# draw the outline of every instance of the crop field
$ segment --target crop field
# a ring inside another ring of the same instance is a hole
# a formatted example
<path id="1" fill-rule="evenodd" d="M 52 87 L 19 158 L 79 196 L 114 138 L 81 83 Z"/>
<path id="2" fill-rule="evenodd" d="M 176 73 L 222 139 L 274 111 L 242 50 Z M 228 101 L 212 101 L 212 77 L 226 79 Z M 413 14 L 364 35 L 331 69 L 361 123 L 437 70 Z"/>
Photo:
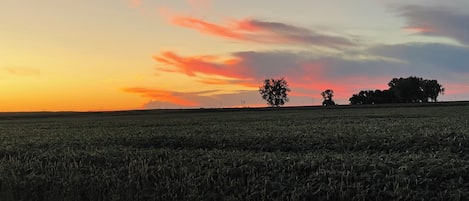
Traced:
<path id="1" fill-rule="evenodd" d="M 469 105 L 451 106 L 367 108 L 340 107 L 336 108 L 224 109 L 167 110 L 90 113 L 0 113 L 0 201 L 30 200 L 41 201 L 155 200 L 283 200 L 469 200 Z"/>

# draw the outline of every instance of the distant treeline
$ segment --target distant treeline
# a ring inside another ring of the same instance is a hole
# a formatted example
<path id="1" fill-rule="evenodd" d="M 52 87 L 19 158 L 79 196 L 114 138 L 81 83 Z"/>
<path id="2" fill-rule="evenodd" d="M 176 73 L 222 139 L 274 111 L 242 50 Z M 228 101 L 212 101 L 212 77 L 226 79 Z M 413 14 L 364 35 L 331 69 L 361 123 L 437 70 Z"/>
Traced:
<path id="1" fill-rule="evenodd" d="M 439 94 L 443 94 L 445 89 L 439 84 L 437 80 L 429 80 L 418 77 L 411 76 L 406 78 L 393 78 L 388 84 L 389 88 L 385 90 L 365 90 L 353 95 L 349 100 L 352 105 L 397 103 L 422 103 L 431 101 L 433 102 L 437 102 L 437 98 Z M 288 85 L 287 81 L 283 78 L 278 79 L 272 78 L 267 78 L 259 88 L 259 92 L 264 100 L 266 100 L 268 105 L 272 107 L 280 107 L 289 101 L 288 94 L 291 90 Z M 322 104 L 324 106 L 334 106 L 336 105 L 333 99 L 334 93 L 333 89 L 327 89 L 321 93 L 324 100 Z"/>
<path id="2" fill-rule="evenodd" d="M 412 76 L 407 78 L 394 78 L 388 83 L 389 89 L 383 90 L 365 90 L 353 95 L 349 100 L 351 104 L 374 104 L 397 103 L 413 103 L 430 102 L 428 101 L 436 102 L 439 94 L 443 94 L 445 89 L 439 84 L 437 80 L 429 80 L 417 77 Z"/>

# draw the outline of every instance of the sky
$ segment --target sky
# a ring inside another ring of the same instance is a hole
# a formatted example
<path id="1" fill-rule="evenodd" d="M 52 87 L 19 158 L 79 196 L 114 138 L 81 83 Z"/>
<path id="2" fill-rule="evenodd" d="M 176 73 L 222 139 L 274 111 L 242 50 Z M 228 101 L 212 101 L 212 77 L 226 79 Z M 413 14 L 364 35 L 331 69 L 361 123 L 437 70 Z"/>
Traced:
<path id="1" fill-rule="evenodd" d="M 1 0 L 0 8 L 0 112 L 23 111 L 94 111 L 183 108 L 256 107 L 268 106 L 257 91 L 265 78 L 285 78 L 291 90 L 286 106 L 319 105 L 322 101 L 321 92 L 327 89 L 334 90 L 336 104 L 349 104 L 348 98 L 361 90 L 385 89 L 392 78 L 416 76 L 426 79 L 436 79 L 446 89 L 439 101 L 469 100 L 469 0 L 440 1 L 436 0 L 306 0 L 284 1 L 259 0 L 81 0 Z"/>

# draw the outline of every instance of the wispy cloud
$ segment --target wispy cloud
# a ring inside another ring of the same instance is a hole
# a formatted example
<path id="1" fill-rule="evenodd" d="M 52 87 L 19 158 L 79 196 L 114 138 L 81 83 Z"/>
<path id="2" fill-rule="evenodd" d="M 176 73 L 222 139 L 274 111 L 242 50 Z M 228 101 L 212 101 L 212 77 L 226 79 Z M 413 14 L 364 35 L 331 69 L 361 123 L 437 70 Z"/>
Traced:
<path id="1" fill-rule="evenodd" d="M 163 102 L 156 99 L 146 102 L 143 106 L 143 108 L 148 109 L 155 109 L 178 108 L 194 108 L 198 107 L 205 108 L 222 108 L 227 107 L 231 108 L 236 107 L 262 107 L 267 106 L 266 104 L 261 102 L 261 99 L 257 91 L 239 91 L 225 94 L 220 94 L 208 96 L 204 96 L 196 94 L 192 94 L 190 97 L 191 99 L 203 104 L 196 106 L 185 106 L 170 102 Z"/>
<path id="2" fill-rule="evenodd" d="M 469 14 L 465 13 L 459 13 L 452 10 L 441 7 L 431 7 L 412 5 L 403 6 L 398 9 L 399 14 L 405 18 L 407 22 L 407 24 L 404 28 L 424 35 L 445 37 L 454 39 L 462 43 L 462 44 L 469 45 L 469 28 L 468 24 L 469 20 Z"/>
<path id="3" fill-rule="evenodd" d="M 198 102 L 194 102 L 184 97 L 190 94 L 185 93 L 175 92 L 173 91 L 156 89 L 139 87 L 134 87 L 132 88 L 127 88 L 123 89 L 124 92 L 140 94 L 143 98 L 144 97 L 156 100 L 160 102 L 170 103 L 175 104 L 181 106 L 192 107 L 197 106 L 200 104 Z"/>
<path id="4" fill-rule="evenodd" d="M 133 8 L 139 7 L 142 6 L 142 1 L 140 0 L 127 0 L 130 7 Z"/>
<path id="5" fill-rule="evenodd" d="M 182 56 L 174 52 L 163 52 L 153 58 L 162 65 L 156 69 L 161 71 L 186 74 L 191 77 L 196 77 L 200 74 L 219 76 L 229 79 L 231 81 L 217 79 L 206 81 L 206 83 L 212 83 L 216 84 L 224 82 L 237 83 L 233 81 L 252 81 L 257 82 L 267 77 L 286 77 L 299 78 L 303 80 L 318 79 L 322 77 L 336 78 L 345 75 L 362 75 L 366 72 L 367 75 L 375 75 L 388 73 L 394 71 L 390 66 L 396 65 L 394 62 L 382 60 L 351 60 L 340 57 L 341 55 L 324 57 L 313 57 L 314 53 L 310 52 L 266 51 L 247 51 L 245 52 L 234 52 L 223 60 L 219 60 L 218 56 L 208 55 Z"/>
<path id="6" fill-rule="evenodd" d="M 22 76 L 36 76 L 41 74 L 41 72 L 39 68 L 27 67 L 3 67 L 5 68 L 0 68 L 0 72 L 3 72 L 11 75 Z"/>
<path id="7" fill-rule="evenodd" d="M 184 57 L 177 54 L 173 52 L 167 51 L 153 57 L 158 62 L 172 66 L 172 68 L 162 67 L 158 69 L 160 70 L 168 72 L 178 72 L 183 73 L 189 76 L 195 76 L 199 73 L 210 75 L 217 75 L 227 77 L 229 78 L 246 79 L 242 73 L 250 70 L 245 66 L 239 65 L 240 61 L 236 58 L 232 58 L 218 61 L 218 57 L 208 55 L 200 56 Z"/>
<path id="8" fill-rule="evenodd" d="M 199 91 L 193 92 L 177 92 L 173 91 L 142 87 L 123 88 L 123 92 L 139 94 L 142 96 L 151 99 L 143 105 L 143 108 L 149 109 L 162 108 L 185 108 L 208 107 L 222 107 L 255 106 L 262 106 L 260 105 L 256 105 L 259 101 L 258 93 L 256 90 L 252 91 L 240 90 L 227 93 L 222 93 L 216 90 Z"/>
<path id="9" fill-rule="evenodd" d="M 435 72 L 437 75 L 442 73 L 446 74 L 455 73 L 469 73 L 469 47 L 464 47 L 435 43 L 405 43 L 407 44 L 385 45 L 380 45 L 368 49 L 369 52 L 380 56 L 393 58 L 404 62 L 407 64 L 399 64 L 402 66 L 407 66 L 407 68 L 413 69 L 424 72 L 429 71 Z M 405 72 L 410 70 L 400 69 Z"/>
<path id="10" fill-rule="evenodd" d="M 450 96 L 449 99 L 457 100 L 457 97 L 454 97 L 461 94 L 467 94 L 467 93 L 469 90 L 469 83 L 446 83 L 448 84 L 444 85 L 445 89 L 445 95 L 449 95 Z"/>
<path id="11" fill-rule="evenodd" d="M 198 8 L 204 9 L 210 7 L 210 6 L 212 2 L 211 0 L 186 0 L 188 4 L 192 6 L 194 8 L 200 9 Z"/>
<path id="12" fill-rule="evenodd" d="M 197 30 L 202 33 L 235 40 L 244 41 L 267 44 L 282 44 L 314 46 L 329 47 L 329 48 L 350 47 L 358 45 L 346 37 L 328 35 L 305 28 L 284 23 L 264 21 L 255 19 L 251 19 L 233 20 L 225 24 L 221 24 L 211 23 L 197 18 L 180 15 L 178 16 L 172 16 L 170 22 L 179 26 Z"/>

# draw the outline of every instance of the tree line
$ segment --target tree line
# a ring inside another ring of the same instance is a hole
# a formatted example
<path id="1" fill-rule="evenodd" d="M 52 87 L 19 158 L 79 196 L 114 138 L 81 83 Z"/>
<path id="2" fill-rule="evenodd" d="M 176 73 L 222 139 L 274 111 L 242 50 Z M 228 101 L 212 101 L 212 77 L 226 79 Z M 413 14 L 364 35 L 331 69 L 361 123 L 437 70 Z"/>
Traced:
<path id="1" fill-rule="evenodd" d="M 389 88 L 385 90 L 363 90 L 353 95 L 349 98 L 350 104 L 354 105 L 359 104 L 374 104 L 397 103 L 410 103 L 433 102 L 437 102 L 438 95 L 444 93 L 445 89 L 437 80 L 429 80 L 413 76 L 405 78 L 393 78 L 388 84 Z M 270 78 L 269 79 L 265 79 L 262 85 L 259 89 L 259 92 L 264 100 L 266 100 L 268 105 L 274 107 L 280 107 L 289 101 L 288 94 L 291 90 L 288 85 L 287 81 L 283 78 L 278 79 Z M 331 89 L 327 89 L 321 93 L 323 99 L 322 106 L 333 106 L 337 104 L 333 101 L 334 91 Z"/>
<path id="2" fill-rule="evenodd" d="M 353 95 L 349 100 L 351 104 L 372 104 L 395 103 L 408 103 L 433 102 L 437 102 L 437 98 L 439 94 L 443 94 L 445 89 L 439 84 L 437 80 L 429 80 L 417 77 L 412 76 L 407 78 L 394 78 L 388 83 L 389 89 L 383 90 L 365 90 Z"/>

